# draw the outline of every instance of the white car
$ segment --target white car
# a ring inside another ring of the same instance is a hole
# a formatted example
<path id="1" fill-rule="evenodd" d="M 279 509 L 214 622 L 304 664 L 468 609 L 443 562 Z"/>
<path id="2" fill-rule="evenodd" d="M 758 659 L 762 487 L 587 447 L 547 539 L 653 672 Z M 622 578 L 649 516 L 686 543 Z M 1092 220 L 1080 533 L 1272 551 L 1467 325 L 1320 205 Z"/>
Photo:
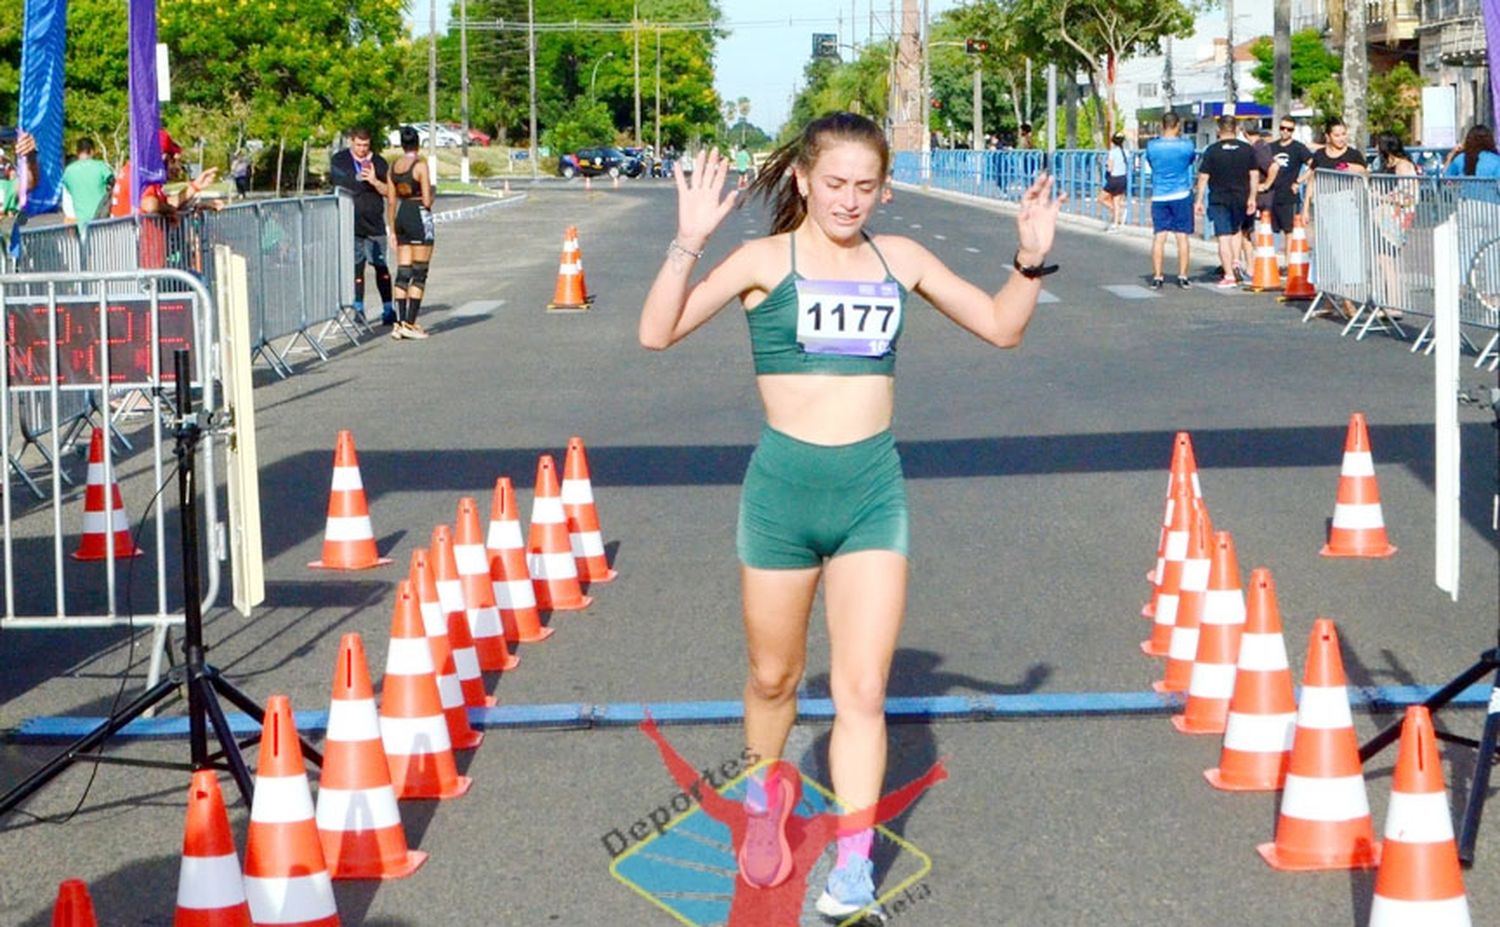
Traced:
<path id="1" fill-rule="evenodd" d="M 460 133 L 438 124 L 436 136 L 436 146 L 440 148 L 453 148 L 462 146 L 462 138 Z M 410 124 L 417 130 L 421 146 L 426 147 L 428 142 L 428 132 L 429 124 L 425 122 Z M 396 129 L 389 132 L 387 140 L 389 147 L 400 147 L 400 129 Z"/>

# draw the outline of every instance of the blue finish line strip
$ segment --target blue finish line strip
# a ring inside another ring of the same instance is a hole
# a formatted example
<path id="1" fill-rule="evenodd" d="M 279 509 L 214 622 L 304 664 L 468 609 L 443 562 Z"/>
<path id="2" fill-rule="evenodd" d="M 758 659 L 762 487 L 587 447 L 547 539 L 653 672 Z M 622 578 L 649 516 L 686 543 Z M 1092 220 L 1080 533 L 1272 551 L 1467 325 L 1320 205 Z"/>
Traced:
<path id="1" fill-rule="evenodd" d="M 1101 717 L 1168 714 L 1182 710 L 1184 696 L 1126 692 L 1084 692 L 1011 695 L 892 697 L 886 701 L 887 719 L 897 724 L 942 721 L 1022 720 L 1055 717 Z M 648 703 L 518 705 L 469 710 L 472 725 L 486 729 L 571 729 L 632 726 L 640 722 L 648 711 L 660 724 L 695 725 L 736 724 L 743 718 L 741 701 L 696 701 Z M 1392 711 L 1424 702 L 1440 689 L 1435 685 L 1350 688 L 1350 705 L 1355 711 Z M 13 742 L 72 740 L 84 736 L 104 723 L 104 718 L 59 716 L 27 719 L 9 738 Z M 188 735 L 188 722 L 183 716 L 134 720 L 114 736 L 126 738 L 180 738 Z M 798 721 L 831 721 L 835 713 L 830 698 L 800 699 Z M 1448 704 L 1457 707 L 1485 707 L 1490 701 L 1492 686 L 1482 683 L 1469 687 Z M 328 711 L 296 711 L 294 720 L 301 734 L 326 732 Z M 241 712 L 227 715 L 236 736 L 257 734 L 259 725 Z"/>

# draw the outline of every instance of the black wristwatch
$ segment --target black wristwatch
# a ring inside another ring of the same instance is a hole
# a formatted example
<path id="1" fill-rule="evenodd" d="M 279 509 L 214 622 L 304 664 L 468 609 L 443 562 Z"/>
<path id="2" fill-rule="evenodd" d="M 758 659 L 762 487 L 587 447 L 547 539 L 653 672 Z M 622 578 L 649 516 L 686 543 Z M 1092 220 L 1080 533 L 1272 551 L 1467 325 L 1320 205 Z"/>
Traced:
<path id="1" fill-rule="evenodd" d="M 1060 268 L 1057 264 L 1049 265 L 1044 264 L 1032 266 L 1023 266 L 1019 260 L 1019 251 L 1017 250 L 1013 262 L 1014 269 L 1022 275 L 1030 279 L 1037 279 L 1057 272 Z"/>

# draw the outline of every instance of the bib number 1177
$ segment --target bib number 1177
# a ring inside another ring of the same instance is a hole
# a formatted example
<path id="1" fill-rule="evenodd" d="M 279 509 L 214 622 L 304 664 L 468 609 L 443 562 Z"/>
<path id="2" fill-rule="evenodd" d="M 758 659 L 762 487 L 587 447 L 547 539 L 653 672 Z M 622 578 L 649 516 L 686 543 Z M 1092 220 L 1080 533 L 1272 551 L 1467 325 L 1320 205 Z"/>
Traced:
<path id="1" fill-rule="evenodd" d="M 895 283 L 854 283 L 842 281 L 805 281 L 798 281 L 798 307 L 797 338 L 804 351 L 810 353 L 879 357 L 887 354 L 900 325 L 901 304 L 899 291 Z"/>

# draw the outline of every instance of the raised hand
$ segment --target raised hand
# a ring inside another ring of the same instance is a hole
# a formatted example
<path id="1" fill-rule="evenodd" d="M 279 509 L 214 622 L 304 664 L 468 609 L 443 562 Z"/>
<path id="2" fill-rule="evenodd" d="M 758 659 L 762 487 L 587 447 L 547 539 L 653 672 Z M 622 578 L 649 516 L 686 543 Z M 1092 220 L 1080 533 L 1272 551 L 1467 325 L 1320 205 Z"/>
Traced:
<path id="1" fill-rule="evenodd" d="M 1024 263 L 1039 263 L 1050 250 L 1054 237 L 1057 219 L 1062 203 L 1066 201 L 1066 193 L 1053 197 L 1054 177 L 1044 171 L 1022 195 L 1017 220 L 1020 253 Z"/>
<path id="2" fill-rule="evenodd" d="M 699 250 L 733 207 L 738 191 L 732 189 L 726 197 L 722 195 L 729 169 L 729 162 L 716 151 L 705 149 L 694 156 L 692 172 L 674 171 L 674 179 L 678 194 L 678 213 L 677 242 L 686 248 Z"/>

